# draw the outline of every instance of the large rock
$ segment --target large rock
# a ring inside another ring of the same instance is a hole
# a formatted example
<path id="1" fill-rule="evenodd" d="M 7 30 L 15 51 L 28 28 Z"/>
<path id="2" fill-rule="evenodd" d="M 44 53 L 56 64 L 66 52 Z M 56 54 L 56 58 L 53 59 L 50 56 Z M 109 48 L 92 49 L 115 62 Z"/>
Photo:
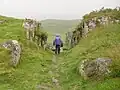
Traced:
<path id="1" fill-rule="evenodd" d="M 93 78 L 99 78 L 104 76 L 110 73 L 108 66 L 112 63 L 112 60 L 110 59 L 102 58 L 98 58 L 95 60 L 83 60 L 80 64 L 79 68 L 79 72 L 81 75 L 81 77 L 82 75 L 84 79 Z"/>
<path id="2" fill-rule="evenodd" d="M 85 24 L 83 31 L 84 38 L 85 36 L 86 38 L 89 31 L 88 25 L 85 23 L 84 26 Z"/>
<path id="3" fill-rule="evenodd" d="M 9 40 L 0 45 L 3 47 L 10 50 L 11 52 L 11 59 L 10 64 L 15 67 L 16 67 L 19 62 L 21 53 L 21 47 L 17 40 Z"/>

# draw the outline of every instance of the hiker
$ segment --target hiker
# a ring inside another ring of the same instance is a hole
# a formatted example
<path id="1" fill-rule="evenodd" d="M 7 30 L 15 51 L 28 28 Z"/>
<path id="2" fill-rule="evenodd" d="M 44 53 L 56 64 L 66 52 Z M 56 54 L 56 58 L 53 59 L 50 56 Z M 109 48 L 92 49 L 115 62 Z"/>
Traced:
<path id="1" fill-rule="evenodd" d="M 60 35 L 56 35 L 55 40 L 53 42 L 53 46 L 55 46 L 55 54 L 60 54 L 60 48 L 63 47 L 63 43 L 60 37 Z"/>

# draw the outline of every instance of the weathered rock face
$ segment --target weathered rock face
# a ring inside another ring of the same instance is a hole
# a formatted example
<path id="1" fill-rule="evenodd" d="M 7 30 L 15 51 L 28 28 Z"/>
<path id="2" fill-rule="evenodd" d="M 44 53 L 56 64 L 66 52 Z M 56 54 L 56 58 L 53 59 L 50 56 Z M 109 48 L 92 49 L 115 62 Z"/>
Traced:
<path id="1" fill-rule="evenodd" d="M 89 29 L 86 23 L 85 24 L 83 32 L 84 37 L 87 37 L 87 35 L 89 31 L 88 32 Z"/>
<path id="2" fill-rule="evenodd" d="M 95 60 L 85 60 L 81 62 L 79 68 L 79 73 L 82 74 L 80 75 L 84 77 L 84 79 L 91 78 L 99 78 L 105 76 L 105 75 L 110 73 L 109 68 L 108 70 L 108 66 L 112 63 L 112 60 L 111 59 L 99 58 Z"/>
<path id="3" fill-rule="evenodd" d="M 9 40 L 0 45 L 3 47 L 7 49 L 10 49 L 11 53 L 11 59 L 10 64 L 15 67 L 15 65 L 16 67 L 19 62 L 21 53 L 21 47 L 17 40 Z"/>

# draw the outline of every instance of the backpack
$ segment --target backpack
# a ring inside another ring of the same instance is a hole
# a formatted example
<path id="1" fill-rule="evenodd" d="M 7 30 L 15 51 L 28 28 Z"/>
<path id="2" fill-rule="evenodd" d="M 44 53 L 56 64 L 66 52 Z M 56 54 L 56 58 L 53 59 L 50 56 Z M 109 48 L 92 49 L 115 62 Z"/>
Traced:
<path id="1" fill-rule="evenodd" d="M 53 45 L 61 45 L 59 46 L 63 47 L 63 43 L 61 39 L 59 38 L 61 37 L 56 37 L 53 43 Z"/>
<path id="2" fill-rule="evenodd" d="M 61 39 L 60 38 L 56 38 L 55 41 L 55 45 L 61 45 Z"/>

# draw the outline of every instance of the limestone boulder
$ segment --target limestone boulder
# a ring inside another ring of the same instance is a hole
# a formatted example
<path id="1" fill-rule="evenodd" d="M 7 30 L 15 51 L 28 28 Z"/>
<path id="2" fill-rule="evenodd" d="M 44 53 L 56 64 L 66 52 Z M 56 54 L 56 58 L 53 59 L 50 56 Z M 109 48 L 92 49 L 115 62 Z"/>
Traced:
<path id="1" fill-rule="evenodd" d="M 9 40 L 5 42 L 0 45 L 5 48 L 10 50 L 11 51 L 11 55 L 10 64 L 11 65 L 15 67 L 16 67 L 19 62 L 21 54 L 21 47 L 17 40 Z"/>
<path id="2" fill-rule="evenodd" d="M 109 67 L 112 62 L 112 60 L 107 58 L 98 58 L 94 60 L 83 60 L 80 64 L 78 70 L 79 68 L 79 72 L 81 76 L 85 79 L 92 78 L 99 78 L 109 74 L 110 72 Z"/>

